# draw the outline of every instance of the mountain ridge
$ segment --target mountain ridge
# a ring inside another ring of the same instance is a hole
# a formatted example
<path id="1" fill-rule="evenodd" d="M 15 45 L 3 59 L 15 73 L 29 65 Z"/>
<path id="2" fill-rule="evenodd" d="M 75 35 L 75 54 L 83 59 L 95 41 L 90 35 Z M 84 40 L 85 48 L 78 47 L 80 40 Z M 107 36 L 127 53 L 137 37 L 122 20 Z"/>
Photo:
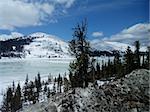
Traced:
<path id="1" fill-rule="evenodd" d="M 43 58 L 43 57 L 50 58 L 66 58 L 70 57 L 70 55 L 68 49 L 69 48 L 68 43 L 63 40 L 57 36 L 41 32 L 37 32 L 27 35 L 29 36 L 24 36 L 23 34 L 16 32 L 12 32 L 12 34 L 10 35 L 0 35 L 0 42 L 1 48 L 0 50 L 2 54 L 0 55 L 4 55 L 4 52 L 6 57 L 12 55 L 11 57 L 34 57 Z M 135 49 L 134 46 L 129 44 L 118 42 L 114 42 L 103 40 L 92 40 L 91 43 L 92 51 L 98 50 L 99 51 L 105 51 L 109 52 L 115 50 L 117 50 L 121 52 L 125 52 L 127 46 L 130 46 L 132 51 L 136 50 Z M 146 51 L 146 47 L 144 46 L 142 46 L 140 50 L 142 51 Z M 13 55 L 12 53 L 13 51 Z M 15 52 L 15 56 L 14 55 Z"/>

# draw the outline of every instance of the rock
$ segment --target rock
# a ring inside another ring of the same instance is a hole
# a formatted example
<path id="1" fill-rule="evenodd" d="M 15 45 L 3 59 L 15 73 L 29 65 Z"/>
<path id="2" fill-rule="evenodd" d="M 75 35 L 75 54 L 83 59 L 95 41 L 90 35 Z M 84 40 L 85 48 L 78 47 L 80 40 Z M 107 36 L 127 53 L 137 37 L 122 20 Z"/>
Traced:
<path id="1" fill-rule="evenodd" d="M 57 112 L 57 108 L 59 108 L 59 112 L 148 112 L 149 110 L 150 97 L 149 84 L 150 71 L 142 69 L 138 70 L 136 70 L 127 75 L 123 78 L 112 81 L 99 87 L 94 88 L 93 86 L 90 86 L 86 88 L 76 88 L 67 92 L 64 95 L 63 93 L 58 96 L 55 96 L 55 101 L 52 97 L 51 99 L 52 103 L 50 103 L 44 107 L 40 107 L 46 109 L 43 111 L 42 109 L 42 112 L 51 112 L 51 110 L 54 110 L 54 112 Z M 30 108 L 30 110 L 33 110 L 33 108 Z M 52 105 L 52 104 L 56 104 L 57 105 Z M 40 112 L 41 111 L 37 111 L 35 112 Z M 27 112 L 31 112 L 30 111 L 27 111 Z M 32 112 L 34 112 L 35 111 L 31 111 Z"/>

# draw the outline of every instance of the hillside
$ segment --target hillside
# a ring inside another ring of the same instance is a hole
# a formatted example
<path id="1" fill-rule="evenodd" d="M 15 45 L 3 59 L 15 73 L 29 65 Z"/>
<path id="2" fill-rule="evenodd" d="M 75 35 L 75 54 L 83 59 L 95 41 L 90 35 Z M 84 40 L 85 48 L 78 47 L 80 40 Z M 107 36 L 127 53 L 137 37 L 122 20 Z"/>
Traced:
<path id="1" fill-rule="evenodd" d="M 53 58 L 63 58 L 68 57 L 70 56 L 68 52 L 68 44 L 64 41 L 55 36 L 43 33 L 38 32 L 33 34 L 32 34 L 28 36 L 21 36 L 20 38 L 20 35 L 15 35 L 15 37 L 13 36 L 8 36 L 8 38 L 5 37 L 7 36 L 1 37 L 0 46 L 1 55 L 5 57 L 35 57 L 42 58 L 40 57 Z"/>
<path id="2" fill-rule="evenodd" d="M 29 35 L 32 37 L 38 37 L 40 38 L 35 38 L 32 43 L 28 44 L 30 45 L 26 45 L 24 46 L 24 50 L 26 53 L 26 57 L 41 57 L 56 58 L 62 58 L 69 57 L 68 46 L 68 44 L 62 40 L 55 36 L 46 34 L 44 33 L 36 33 Z"/>
<path id="3" fill-rule="evenodd" d="M 59 37 L 52 35 L 40 32 L 38 32 L 25 36 L 22 34 L 18 33 L 14 32 L 16 33 L 12 33 L 12 35 L 0 35 L 0 48 L 1 56 L 4 57 L 16 57 L 23 58 L 27 57 L 32 58 L 30 57 L 39 58 L 66 58 L 70 57 L 70 55 L 68 49 L 68 43 L 60 39 Z M 117 50 L 121 52 L 122 53 L 126 50 L 127 46 L 130 46 L 133 52 L 135 50 L 134 46 L 129 44 L 117 42 L 113 42 L 104 40 L 92 40 L 91 43 L 91 48 L 92 48 L 91 52 L 91 56 L 99 56 L 103 55 L 112 56 L 114 55 L 114 51 Z M 140 52 L 141 51 L 146 51 L 147 48 L 145 46 L 141 46 Z"/>
<path id="4" fill-rule="evenodd" d="M 105 50 L 108 51 L 116 50 L 124 52 L 128 46 L 130 46 L 132 51 L 134 51 L 135 50 L 134 43 L 133 41 L 133 45 L 128 44 L 119 42 L 115 42 L 103 40 L 99 41 L 101 40 L 94 40 L 91 42 L 92 48 L 103 51 Z M 146 51 L 146 47 L 144 46 L 143 45 L 140 49 L 140 51 Z"/>
<path id="5" fill-rule="evenodd" d="M 150 71 L 143 69 L 139 69 L 141 70 L 135 70 L 129 74 L 128 74 L 123 78 L 115 80 L 113 80 L 108 83 L 104 83 L 103 85 L 99 85 L 99 86 L 91 84 L 88 88 L 82 89 L 84 88 L 76 88 L 75 90 L 71 90 L 66 93 L 58 94 L 57 94 L 49 99 L 49 101 L 41 103 L 37 103 L 22 111 L 20 112 L 148 112 L 149 110 L 149 98 L 150 94 L 149 89 L 149 83 Z"/>

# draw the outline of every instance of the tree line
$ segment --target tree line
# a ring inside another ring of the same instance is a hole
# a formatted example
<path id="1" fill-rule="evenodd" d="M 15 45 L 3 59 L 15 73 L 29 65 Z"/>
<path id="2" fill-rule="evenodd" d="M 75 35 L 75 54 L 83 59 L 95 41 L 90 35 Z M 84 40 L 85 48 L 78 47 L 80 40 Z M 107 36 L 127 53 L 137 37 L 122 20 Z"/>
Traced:
<path id="1" fill-rule="evenodd" d="M 149 46 L 146 52 L 140 52 L 140 43 L 139 41 L 135 41 L 135 51 L 133 52 L 130 47 L 131 46 L 128 46 L 123 57 L 120 57 L 120 55 L 119 51 L 116 51 L 114 57 L 113 61 L 109 59 L 108 62 L 106 62 L 102 61 L 101 63 L 99 62 L 96 63 L 96 67 L 95 64 L 96 60 L 94 58 L 90 57 L 90 50 L 91 52 L 90 44 L 87 40 L 87 24 L 86 20 L 81 23 L 82 24 L 77 24 L 77 25 L 74 29 L 73 38 L 69 43 L 69 48 L 70 52 L 75 58 L 75 60 L 74 61 L 70 63 L 69 76 L 72 88 L 77 87 L 87 87 L 89 82 L 93 82 L 97 80 L 107 79 L 107 80 L 111 78 L 112 77 L 119 78 L 124 76 L 129 73 L 133 70 L 142 68 L 149 69 L 149 58 L 150 48 Z M 142 60 L 141 62 L 141 58 L 142 56 Z"/>
<path id="2" fill-rule="evenodd" d="M 36 104 L 34 103 L 40 102 L 41 98 L 43 98 L 44 95 L 46 100 L 47 99 L 50 98 L 50 97 L 55 95 L 56 93 L 60 93 L 65 92 L 69 90 L 69 82 L 67 78 L 66 77 L 62 77 L 59 73 L 58 77 L 53 78 L 51 75 L 49 75 L 47 80 L 42 81 L 41 78 L 40 73 L 38 73 L 33 82 L 31 79 L 30 81 L 27 74 L 25 81 L 21 89 L 20 83 L 19 82 L 16 88 L 14 81 L 13 82 L 12 86 L 9 86 L 6 90 L 5 94 L 3 96 L 3 101 L 0 110 L 2 112 L 16 112 L 18 110 L 22 109 L 22 107 L 27 106 L 31 104 Z M 52 87 L 47 86 L 49 85 L 52 85 Z"/>

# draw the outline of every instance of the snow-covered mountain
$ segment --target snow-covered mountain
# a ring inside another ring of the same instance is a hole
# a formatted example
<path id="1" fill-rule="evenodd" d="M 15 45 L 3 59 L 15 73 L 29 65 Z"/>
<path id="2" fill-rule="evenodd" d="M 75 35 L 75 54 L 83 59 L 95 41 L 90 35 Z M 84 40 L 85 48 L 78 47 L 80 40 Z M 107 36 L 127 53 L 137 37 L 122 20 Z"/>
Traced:
<path id="1" fill-rule="evenodd" d="M 10 34 L 12 35 L 0 35 L 0 39 L 1 51 L 5 57 L 11 56 L 12 57 L 27 57 L 46 58 L 66 58 L 70 57 L 70 55 L 68 51 L 68 43 L 62 40 L 56 36 L 40 32 L 34 33 L 27 36 L 24 36 L 23 34 L 15 32 L 14 32 Z M 90 41 L 91 46 L 93 50 L 107 51 L 111 51 L 116 50 L 123 52 L 127 49 L 128 46 L 130 46 L 132 51 L 136 50 L 135 49 L 134 44 L 132 45 L 125 43 L 103 40 L 95 39 Z M 145 51 L 147 50 L 146 46 L 141 46 L 141 51 Z M 12 53 L 13 51 L 13 55 Z M 21 54 L 18 54 L 19 53 Z"/>
<path id="2" fill-rule="evenodd" d="M 68 43 L 62 40 L 56 36 L 44 33 L 39 32 L 31 34 L 27 36 L 21 35 L 23 34 L 17 33 L 16 32 L 9 35 L 0 35 L 0 44 L 2 49 L 1 52 L 5 57 L 12 56 L 13 54 L 13 57 L 24 57 L 45 58 L 66 58 L 70 57 L 68 50 Z M 18 54 L 19 53 L 21 54 Z"/>
<path id="3" fill-rule="evenodd" d="M 115 42 L 102 40 L 98 40 L 96 39 L 92 41 L 91 40 L 91 45 L 93 49 L 95 49 L 103 51 L 110 51 L 114 50 L 123 51 L 123 52 L 128 48 L 126 47 L 130 46 L 132 51 L 136 50 L 135 49 L 134 45 L 126 44 L 127 43 Z M 140 51 L 146 51 L 147 50 L 146 46 L 141 46 Z"/>
<path id="4" fill-rule="evenodd" d="M 57 37 L 56 36 L 43 33 L 38 32 L 38 33 L 31 34 L 30 37 L 35 37 L 37 38 L 33 39 L 33 43 L 32 41 L 29 45 L 25 45 L 24 47 L 24 51 L 26 52 L 26 57 L 42 57 L 57 58 L 62 58 L 69 57 L 68 48 L 68 44 L 62 40 Z"/>

